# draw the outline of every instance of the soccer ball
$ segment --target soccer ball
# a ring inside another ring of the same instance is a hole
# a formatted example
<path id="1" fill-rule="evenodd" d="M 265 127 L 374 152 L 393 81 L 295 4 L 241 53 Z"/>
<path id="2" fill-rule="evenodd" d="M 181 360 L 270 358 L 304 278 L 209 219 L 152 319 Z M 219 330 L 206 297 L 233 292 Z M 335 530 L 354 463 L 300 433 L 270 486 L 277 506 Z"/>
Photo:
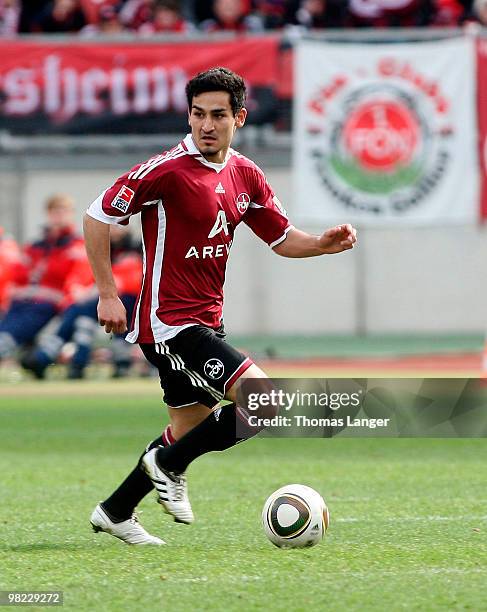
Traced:
<path id="1" fill-rule="evenodd" d="M 262 520 L 264 531 L 271 542 L 280 548 L 301 548 L 314 546 L 321 541 L 329 525 L 329 512 L 324 500 L 318 492 L 308 486 L 297 484 L 292 484 L 280 488 L 270 495 L 266 501 L 262 513 Z"/>

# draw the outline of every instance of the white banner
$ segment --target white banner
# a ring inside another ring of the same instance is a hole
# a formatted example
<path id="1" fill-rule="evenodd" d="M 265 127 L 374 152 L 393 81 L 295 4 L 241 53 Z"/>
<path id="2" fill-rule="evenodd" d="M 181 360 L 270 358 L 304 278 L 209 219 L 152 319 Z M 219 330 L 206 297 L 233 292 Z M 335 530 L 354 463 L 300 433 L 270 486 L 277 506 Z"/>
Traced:
<path id="1" fill-rule="evenodd" d="M 294 127 L 295 212 L 298 221 L 312 223 L 354 222 L 364 225 L 386 223 L 426 224 L 435 223 L 468 223 L 477 220 L 479 195 L 476 141 L 475 72 L 474 47 L 470 39 L 462 38 L 439 42 L 396 44 L 335 44 L 306 40 L 299 43 L 296 55 L 296 93 Z"/>

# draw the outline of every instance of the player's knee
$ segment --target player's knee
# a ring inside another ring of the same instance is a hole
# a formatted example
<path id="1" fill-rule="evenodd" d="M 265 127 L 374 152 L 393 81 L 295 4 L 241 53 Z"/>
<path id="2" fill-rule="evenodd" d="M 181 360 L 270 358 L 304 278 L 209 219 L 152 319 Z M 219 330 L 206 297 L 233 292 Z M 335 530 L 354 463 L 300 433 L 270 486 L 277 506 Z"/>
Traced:
<path id="1" fill-rule="evenodd" d="M 249 415 L 253 415 L 259 419 L 271 419 L 278 415 L 280 403 L 279 398 L 279 394 L 272 380 L 266 376 L 255 378 L 247 377 L 240 379 L 235 387 L 235 403 Z"/>

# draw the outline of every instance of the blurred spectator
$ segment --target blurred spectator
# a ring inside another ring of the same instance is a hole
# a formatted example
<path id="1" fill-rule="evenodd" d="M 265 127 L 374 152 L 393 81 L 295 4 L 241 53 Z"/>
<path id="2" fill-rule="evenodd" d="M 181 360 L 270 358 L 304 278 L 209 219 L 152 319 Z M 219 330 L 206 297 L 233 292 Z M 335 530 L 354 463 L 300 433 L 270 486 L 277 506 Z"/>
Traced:
<path id="1" fill-rule="evenodd" d="M 78 32 L 83 29 L 87 22 L 85 15 L 81 7 L 79 0 L 53 0 L 45 9 L 39 18 L 38 24 L 41 31 L 49 33 L 74 32 Z"/>
<path id="2" fill-rule="evenodd" d="M 461 3 L 456 0 L 434 0 L 434 14 L 431 22 L 433 26 L 448 27 L 455 27 L 459 25 L 464 15 L 465 10 Z"/>
<path id="3" fill-rule="evenodd" d="M 245 0 L 214 0 L 213 7 L 214 18 L 206 20 L 200 24 L 200 28 L 204 31 L 209 33 L 221 31 L 246 32 L 255 32 L 263 30 L 263 21 L 259 16 L 251 14 L 246 4 Z"/>
<path id="4" fill-rule="evenodd" d="M 295 15 L 295 23 L 307 29 L 339 28 L 344 26 L 345 20 L 345 14 L 343 2 L 335 0 L 305 0 L 300 3 L 300 6 Z"/>
<path id="5" fill-rule="evenodd" d="M 98 24 L 103 14 L 105 7 L 111 7 L 117 10 L 124 3 L 120 0 L 80 0 L 81 7 L 85 15 L 86 19 L 89 24 Z"/>
<path id="6" fill-rule="evenodd" d="M 254 0 L 253 5 L 258 15 L 262 18 L 265 29 L 274 29 L 281 28 L 287 24 L 292 22 L 294 16 L 299 8 L 300 0 Z"/>
<path id="7" fill-rule="evenodd" d="M 476 21 L 483 26 L 487 26 L 487 0 L 475 0 L 473 4 L 472 11 L 471 15 L 472 15 L 474 21 Z"/>
<path id="8" fill-rule="evenodd" d="M 12 301 L 0 325 L 0 360 L 12 354 L 16 349 L 32 342 L 37 334 L 58 312 L 64 298 L 64 285 L 75 263 L 84 256 L 83 240 L 76 234 L 73 226 L 74 216 L 74 204 L 72 198 L 66 195 L 59 194 L 49 198 L 46 204 L 47 223 L 42 237 L 39 241 L 26 245 L 22 250 L 22 261 L 15 266 L 12 277 L 13 284 Z"/>
<path id="9" fill-rule="evenodd" d="M 459 4 L 463 7 L 463 14 L 461 18 L 462 22 L 466 20 L 470 19 L 473 13 L 473 7 L 474 1 L 472 0 L 459 0 Z"/>
<path id="10" fill-rule="evenodd" d="M 200 24 L 207 19 L 213 18 L 214 17 L 212 9 L 213 4 L 213 0 L 186 0 L 185 4 L 189 6 L 190 13 L 195 21 L 196 24 Z"/>
<path id="11" fill-rule="evenodd" d="M 21 2 L 21 8 L 19 28 L 19 33 L 26 33 L 39 32 L 41 29 L 38 22 L 41 15 L 51 0 L 37 0 L 25 1 L 25 0 Z"/>
<path id="12" fill-rule="evenodd" d="M 8 309 L 10 302 L 13 281 L 15 269 L 20 263 L 20 251 L 17 244 L 13 239 L 6 236 L 2 227 L 0 227 L 0 319 Z"/>
<path id="13" fill-rule="evenodd" d="M 152 21 L 154 0 L 128 0 L 122 7 L 120 11 L 120 19 L 124 26 L 131 30 L 137 31 L 143 25 Z"/>
<path id="14" fill-rule="evenodd" d="M 257 32 L 267 29 L 279 29 L 292 24 L 308 29 L 320 29 L 346 27 L 367 27 L 372 28 L 436 26 L 456 26 L 466 21 L 486 21 L 478 16 L 482 13 L 483 0 L 475 2 L 476 9 L 472 8 L 473 0 L 49 0 L 0 0 L 0 36 L 14 36 L 16 32 L 79 32 L 88 23 L 87 34 L 111 34 L 123 32 L 125 28 L 146 35 L 169 32 L 185 33 L 193 30 L 193 21 L 199 24 L 200 29 L 206 32 L 230 31 L 237 32 Z"/>
<path id="15" fill-rule="evenodd" d="M 0 37 L 3 38 L 16 36 L 19 28 L 20 16 L 21 9 L 20 4 L 20 0 L 0 0 Z"/>
<path id="16" fill-rule="evenodd" d="M 91 23 L 83 29 L 82 34 L 86 36 L 100 35 L 107 36 L 120 34 L 126 31 L 126 29 L 120 20 L 118 11 L 114 5 L 104 4 L 99 9 L 95 24 Z"/>
<path id="17" fill-rule="evenodd" d="M 430 21 L 434 10 L 433 0 L 348 0 L 348 9 L 347 26 L 352 27 L 415 27 L 427 25 Z"/>
<path id="18" fill-rule="evenodd" d="M 86 368 L 89 363 L 94 338 L 99 327 L 97 314 L 98 294 L 87 258 L 85 257 L 73 268 L 65 286 L 67 294 L 66 298 L 69 305 L 63 313 L 59 324 L 55 331 L 41 339 L 38 346 L 22 359 L 21 363 L 24 368 L 31 371 L 38 379 L 43 379 L 49 365 L 55 362 L 67 342 L 71 341 L 75 342 L 75 350 L 68 369 L 68 378 L 73 379 L 84 378 Z M 139 245 L 133 241 L 129 228 L 120 226 L 111 226 L 110 231 L 111 262 L 118 293 L 127 311 L 128 321 L 132 318 L 133 311 L 140 288 L 142 273 L 142 259 Z M 114 365 L 114 377 L 121 377 L 127 374 L 131 364 L 131 345 L 125 342 L 125 334 L 114 335 L 111 345 Z"/>
<path id="19" fill-rule="evenodd" d="M 139 28 L 138 32 L 145 35 L 157 33 L 187 33 L 193 30 L 192 24 L 183 18 L 181 11 L 180 3 L 176 0 L 156 0 L 153 9 L 152 17 L 150 21 L 144 24 Z"/>

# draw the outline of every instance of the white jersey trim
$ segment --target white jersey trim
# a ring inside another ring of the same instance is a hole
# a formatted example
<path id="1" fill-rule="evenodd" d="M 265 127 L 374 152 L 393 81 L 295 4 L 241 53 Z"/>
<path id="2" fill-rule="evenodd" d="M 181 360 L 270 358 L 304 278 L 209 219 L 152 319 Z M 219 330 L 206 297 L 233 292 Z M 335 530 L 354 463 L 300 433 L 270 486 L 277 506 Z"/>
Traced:
<path id="1" fill-rule="evenodd" d="M 283 235 L 279 238 L 270 244 L 270 248 L 273 248 L 278 245 L 286 239 L 287 235 L 288 232 L 292 229 L 294 229 L 294 226 L 290 225 L 290 226 L 286 228 Z"/>
<path id="2" fill-rule="evenodd" d="M 155 344 L 170 339 L 177 335 L 180 331 L 198 323 L 190 323 L 178 326 L 171 326 L 164 323 L 157 315 L 157 311 L 159 307 L 159 290 L 162 277 L 162 267 L 164 255 L 166 224 L 166 215 L 162 201 L 159 201 L 158 208 L 158 229 L 154 261 L 152 272 L 152 284 L 150 288 L 151 297 L 150 324 Z M 126 336 L 126 340 L 130 343 L 137 343 L 140 332 L 140 325 L 139 318 L 141 299 L 140 297 L 138 304 L 134 324 L 134 330 Z M 144 259 L 144 282 L 146 275 L 146 253 L 143 239 Z"/>
<path id="3" fill-rule="evenodd" d="M 219 174 L 226 166 L 228 161 L 234 153 L 233 149 L 229 149 L 227 153 L 226 157 L 223 163 L 216 163 L 210 162 L 204 158 L 195 144 L 191 134 L 187 134 L 183 141 L 188 150 L 188 154 L 194 156 L 201 164 L 214 170 Z"/>
<path id="4" fill-rule="evenodd" d="M 123 221 L 128 219 L 132 215 L 130 214 L 122 216 L 111 216 L 106 214 L 103 210 L 103 199 L 108 190 L 109 189 L 105 189 L 101 194 L 89 207 L 86 212 L 90 216 L 95 219 L 106 224 L 119 224 Z"/>
<path id="5" fill-rule="evenodd" d="M 161 322 L 159 320 L 156 313 L 159 307 L 159 290 L 161 279 L 163 259 L 164 257 L 165 235 L 166 229 L 166 214 L 161 201 L 158 205 L 158 224 L 157 237 L 152 274 L 151 300 L 150 323 L 155 336 Z"/>
<path id="6" fill-rule="evenodd" d="M 146 279 L 146 269 L 147 264 L 145 243 L 143 233 L 142 234 L 142 240 L 143 262 L 143 272 L 141 286 L 138 297 L 134 320 L 134 328 L 131 332 L 126 335 L 125 340 L 130 343 L 135 343 L 138 338 L 140 327 L 140 310 Z"/>
<path id="7" fill-rule="evenodd" d="M 187 153 L 180 143 L 172 150 L 156 156 L 150 159 L 146 162 L 140 165 L 135 171 L 131 172 L 128 176 L 129 179 L 142 179 L 155 168 L 169 160 L 186 155 Z"/>

